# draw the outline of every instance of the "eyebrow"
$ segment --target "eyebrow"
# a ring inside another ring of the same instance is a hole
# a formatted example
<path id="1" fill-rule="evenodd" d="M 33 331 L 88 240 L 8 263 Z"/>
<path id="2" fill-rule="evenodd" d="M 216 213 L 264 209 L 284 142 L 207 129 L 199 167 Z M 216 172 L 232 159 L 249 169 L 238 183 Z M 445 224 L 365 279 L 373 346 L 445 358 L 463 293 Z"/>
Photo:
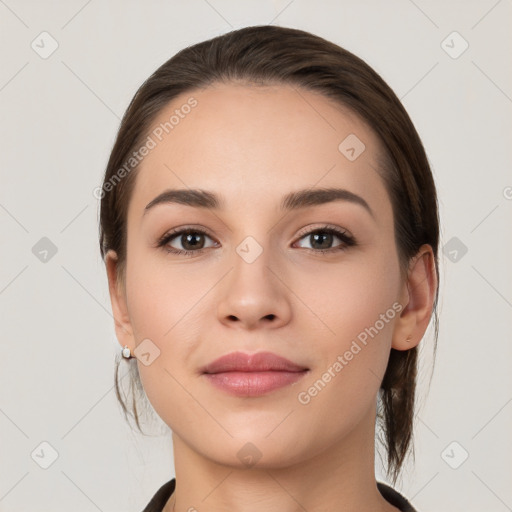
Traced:
<path id="1" fill-rule="evenodd" d="M 375 219 L 374 213 L 366 201 L 358 195 L 345 189 L 337 188 L 316 188 L 294 191 L 284 196 L 280 205 L 280 211 L 288 211 L 295 210 L 311 206 L 315 206 L 337 201 L 345 201 L 362 206 Z M 196 189 L 168 189 L 156 197 L 147 204 L 144 210 L 143 216 L 151 209 L 160 204 L 181 204 L 193 207 L 215 210 L 223 210 L 225 204 L 223 200 L 214 193 L 206 190 Z"/>

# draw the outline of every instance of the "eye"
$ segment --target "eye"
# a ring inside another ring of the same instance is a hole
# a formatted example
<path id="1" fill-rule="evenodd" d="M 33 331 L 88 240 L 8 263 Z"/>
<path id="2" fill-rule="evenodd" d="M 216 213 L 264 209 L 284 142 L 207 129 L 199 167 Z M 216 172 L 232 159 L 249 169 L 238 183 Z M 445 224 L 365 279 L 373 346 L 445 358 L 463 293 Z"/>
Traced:
<path id="1" fill-rule="evenodd" d="M 163 247 L 167 252 L 177 254 L 189 256 L 202 252 L 206 248 L 204 238 L 206 237 L 211 239 L 204 230 L 197 228 L 187 228 L 185 229 L 177 230 L 170 233 L 166 233 L 157 243 L 157 247 Z M 181 245 L 183 249 L 173 247 L 170 243 L 172 241 L 176 244 Z"/>
<path id="2" fill-rule="evenodd" d="M 201 253 L 208 248 L 218 246 L 218 242 L 214 242 L 209 246 L 205 245 L 205 237 L 213 240 L 204 229 L 188 227 L 183 229 L 177 229 L 167 233 L 158 240 L 156 246 L 163 248 L 166 252 L 178 255 L 193 256 Z M 305 233 L 301 236 L 300 240 L 309 238 L 312 247 L 301 247 L 306 249 L 315 253 L 332 253 L 338 251 L 346 250 L 350 247 L 356 245 L 355 239 L 345 231 L 340 228 L 327 226 L 324 226 Z M 330 247 L 336 237 L 342 242 L 336 246 Z M 182 248 L 171 245 L 176 244 Z"/>
<path id="3" fill-rule="evenodd" d="M 300 238 L 302 239 L 307 239 L 313 247 L 311 247 L 311 251 L 323 253 L 344 250 L 356 244 L 355 239 L 345 231 L 341 229 L 328 226 L 325 226 L 308 232 Z M 342 243 L 334 247 L 330 247 L 332 244 L 335 238 L 341 239 Z"/>

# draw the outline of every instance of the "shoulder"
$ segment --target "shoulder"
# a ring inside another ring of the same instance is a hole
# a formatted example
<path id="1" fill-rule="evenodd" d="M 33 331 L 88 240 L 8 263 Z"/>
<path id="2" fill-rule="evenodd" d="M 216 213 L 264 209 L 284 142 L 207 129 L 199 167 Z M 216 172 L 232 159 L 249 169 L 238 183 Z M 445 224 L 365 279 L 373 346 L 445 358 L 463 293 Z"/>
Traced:
<path id="1" fill-rule="evenodd" d="M 377 487 L 382 496 L 391 504 L 396 507 L 402 512 L 418 512 L 412 505 L 404 496 L 394 489 L 386 484 L 381 482 L 377 482 Z"/>
<path id="2" fill-rule="evenodd" d="M 162 485 L 151 499 L 142 512 L 161 512 L 170 497 L 175 489 L 175 477 Z"/>

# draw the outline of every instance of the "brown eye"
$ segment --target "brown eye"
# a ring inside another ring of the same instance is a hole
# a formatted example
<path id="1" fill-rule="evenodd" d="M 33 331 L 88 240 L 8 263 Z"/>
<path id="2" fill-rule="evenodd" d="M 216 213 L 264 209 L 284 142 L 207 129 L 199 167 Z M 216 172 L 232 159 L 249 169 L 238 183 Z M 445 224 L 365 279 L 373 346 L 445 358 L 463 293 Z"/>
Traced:
<path id="1" fill-rule="evenodd" d="M 201 233 L 195 232 L 186 232 L 176 237 L 179 241 L 185 250 L 202 249 L 205 243 L 204 240 L 205 235 Z"/>
<path id="2" fill-rule="evenodd" d="M 190 255 L 201 252 L 208 247 L 215 246 L 215 243 L 209 246 L 205 246 L 205 238 L 210 238 L 205 231 L 195 228 L 193 229 L 189 228 L 172 232 L 165 235 L 161 238 L 157 245 L 159 247 L 163 247 L 168 252 L 177 254 Z M 171 241 L 174 245 L 171 245 Z"/>
<path id="3" fill-rule="evenodd" d="M 349 235 L 344 231 L 326 226 L 323 228 L 318 228 L 305 234 L 300 238 L 308 240 L 311 246 L 312 247 L 305 247 L 315 252 L 332 252 L 340 250 L 344 250 L 351 246 L 355 245 L 355 239 Z M 341 239 L 341 243 L 333 247 L 331 246 L 336 238 Z"/>

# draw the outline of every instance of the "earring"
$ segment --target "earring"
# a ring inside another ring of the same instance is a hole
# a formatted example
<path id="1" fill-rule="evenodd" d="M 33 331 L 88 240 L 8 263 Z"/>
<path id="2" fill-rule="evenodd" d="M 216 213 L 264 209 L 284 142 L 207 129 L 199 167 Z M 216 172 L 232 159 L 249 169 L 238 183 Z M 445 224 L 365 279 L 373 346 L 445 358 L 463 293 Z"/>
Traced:
<path id="1" fill-rule="evenodd" d="M 130 348 L 127 346 L 125 346 L 122 350 L 122 355 L 124 358 L 129 359 L 133 356 L 131 356 Z"/>
<path id="2" fill-rule="evenodd" d="M 411 335 L 408 335 L 407 340 L 406 338 L 406 342 L 410 342 L 411 340 Z"/>

